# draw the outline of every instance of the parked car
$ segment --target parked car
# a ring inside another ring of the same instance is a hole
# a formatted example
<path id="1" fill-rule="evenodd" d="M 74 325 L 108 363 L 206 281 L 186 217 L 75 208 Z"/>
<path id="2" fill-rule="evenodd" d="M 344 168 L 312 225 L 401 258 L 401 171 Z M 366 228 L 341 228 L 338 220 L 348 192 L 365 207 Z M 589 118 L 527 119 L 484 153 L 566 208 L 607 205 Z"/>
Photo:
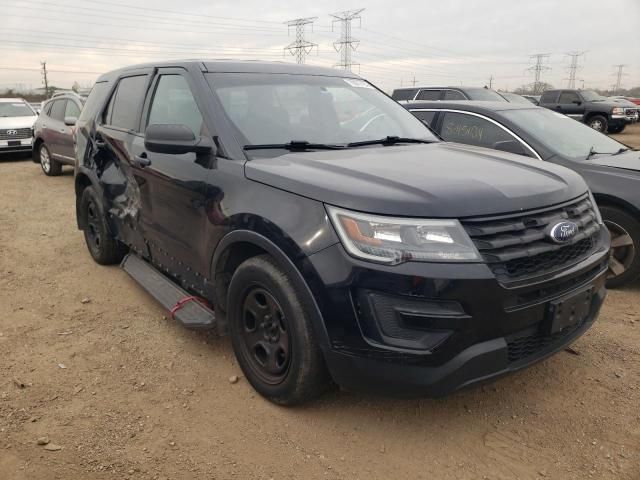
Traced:
<path id="1" fill-rule="evenodd" d="M 34 127 L 34 150 L 33 161 L 40 164 L 43 172 L 48 176 L 56 176 L 61 174 L 63 165 L 75 165 L 75 158 L 73 136 L 75 123 L 83 107 L 83 99 L 78 95 L 66 93 L 68 94 L 58 94 L 45 103 Z"/>
<path id="2" fill-rule="evenodd" d="M 413 87 L 411 88 L 402 88 L 394 90 L 392 94 L 392 98 L 401 103 L 406 101 L 421 100 L 447 100 L 451 101 L 464 100 L 497 101 L 507 101 L 499 93 L 486 87 Z"/>
<path id="3" fill-rule="evenodd" d="M 559 112 L 584 123 L 600 132 L 619 133 L 623 131 L 627 124 L 633 123 L 637 110 L 624 107 L 592 91 L 584 90 L 561 89 L 563 90 L 548 90 L 543 93 L 540 102 L 540 106 Z"/>
<path id="4" fill-rule="evenodd" d="M 517 103 L 527 105 L 531 105 L 532 101 L 529 99 L 517 94 L 509 92 L 499 92 L 500 95 L 509 102 L 512 103 Z"/>
<path id="5" fill-rule="evenodd" d="M 507 151 L 571 168 L 583 176 L 594 195 L 612 237 L 612 256 L 608 274 L 608 286 L 617 287 L 637 279 L 640 273 L 640 153 L 616 141 L 577 122 L 568 122 L 568 117 L 534 106 L 486 102 L 415 102 L 405 105 L 417 117 L 426 121 L 444 140 Z"/>
<path id="6" fill-rule="evenodd" d="M 604 298 L 610 239 L 586 184 L 576 173 L 556 165 L 530 162 L 519 156 L 440 142 L 412 115 L 380 91 L 351 72 L 286 63 L 190 61 L 134 66 L 100 76 L 77 122 L 75 186 L 78 224 L 93 260 L 101 264 L 118 263 L 185 325 L 230 334 L 237 360 L 247 380 L 265 397 L 280 404 L 298 403 L 319 395 L 333 378 L 336 384 L 378 392 L 442 395 L 525 367 L 560 350 L 591 327 Z"/>
<path id="7" fill-rule="evenodd" d="M 625 99 L 635 104 L 636 105 L 640 105 L 640 98 L 631 97 L 619 96 L 614 96 L 609 98 L 620 99 Z"/>
<path id="8" fill-rule="evenodd" d="M 636 123 L 639 119 L 640 107 L 631 101 L 625 98 L 615 97 L 608 97 L 612 101 L 619 104 L 625 108 L 625 115 L 633 122 L 631 123 Z"/>
<path id="9" fill-rule="evenodd" d="M 28 153 L 32 151 L 33 136 L 33 126 L 36 119 L 36 113 L 30 105 L 24 100 L 20 98 L 0 98 L 0 154 L 5 153 Z"/>

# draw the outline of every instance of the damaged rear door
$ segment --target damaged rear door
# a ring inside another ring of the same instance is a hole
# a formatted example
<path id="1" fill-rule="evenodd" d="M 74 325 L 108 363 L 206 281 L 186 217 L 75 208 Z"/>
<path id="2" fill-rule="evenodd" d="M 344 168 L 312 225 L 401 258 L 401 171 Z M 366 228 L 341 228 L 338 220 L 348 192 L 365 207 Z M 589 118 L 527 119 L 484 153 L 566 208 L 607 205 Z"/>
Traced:
<path id="1" fill-rule="evenodd" d="M 119 240 L 128 245 L 143 256 L 149 258 L 150 254 L 141 225 L 142 218 L 146 213 L 141 204 L 141 190 L 146 188 L 145 179 L 137 174 L 134 142 L 141 137 L 140 124 L 142 109 L 152 72 L 151 68 L 133 71 L 120 78 L 112 90 L 109 101 L 98 119 L 94 142 L 95 146 L 94 160 L 97 166 L 97 173 L 103 192 L 105 209 L 108 213 L 108 222 L 115 235 Z"/>

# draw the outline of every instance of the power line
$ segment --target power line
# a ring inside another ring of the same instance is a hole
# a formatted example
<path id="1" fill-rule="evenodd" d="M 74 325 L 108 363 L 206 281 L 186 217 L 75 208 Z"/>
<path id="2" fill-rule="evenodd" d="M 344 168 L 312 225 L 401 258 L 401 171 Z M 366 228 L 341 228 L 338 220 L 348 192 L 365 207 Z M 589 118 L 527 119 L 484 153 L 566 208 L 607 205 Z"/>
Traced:
<path id="1" fill-rule="evenodd" d="M 352 27 L 352 21 L 359 20 L 361 26 L 361 17 L 360 15 L 364 8 L 340 12 L 329 15 L 334 18 L 332 25 L 332 29 L 336 22 L 340 22 L 341 32 L 340 39 L 333 44 L 336 51 L 341 53 L 341 61 L 337 66 L 345 70 L 352 71 L 352 67 L 355 65 L 352 60 L 352 51 L 356 50 L 359 44 L 359 40 L 353 38 L 351 33 Z"/>
<path id="2" fill-rule="evenodd" d="M 575 89 L 576 75 L 577 71 L 579 68 L 579 57 L 583 56 L 587 52 L 583 51 L 576 51 L 565 54 L 571 58 L 571 63 L 567 69 L 569 73 L 568 84 L 568 88 Z"/>
<path id="3" fill-rule="evenodd" d="M 620 89 L 621 85 L 622 77 L 628 75 L 625 73 L 623 73 L 623 69 L 628 65 L 622 64 L 617 64 L 619 65 L 614 65 L 612 66 L 618 70 L 612 74 L 617 76 L 616 77 L 616 82 L 614 86 L 613 92 L 614 96 Z"/>
<path id="4" fill-rule="evenodd" d="M 306 18 L 299 18 L 285 22 L 289 30 L 295 25 L 296 37 L 295 41 L 286 46 L 284 49 L 296 57 L 296 62 L 299 64 L 305 64 L 305 58 L 314 48 L 319 46 L 315 43 L 310 42 L 305 39 L 305 26 L 310 24 L 313 32 L 313 23 L 318 17 L 308 17 Z"/>
<path id="5" fill-rule="evenodd" d="M 542 64 L 547 57 L 551 57 L 549 53 L 540 53 L 538 54 L 534 54 L 529 56 L 530 59 L 535 59 L 535 64 L 526 70 L 534 72 L 535 79 L 533 83 L 533 93 L 538 94 L 542 93 L 541 72 L 551 70 L 551 68 Z"/>

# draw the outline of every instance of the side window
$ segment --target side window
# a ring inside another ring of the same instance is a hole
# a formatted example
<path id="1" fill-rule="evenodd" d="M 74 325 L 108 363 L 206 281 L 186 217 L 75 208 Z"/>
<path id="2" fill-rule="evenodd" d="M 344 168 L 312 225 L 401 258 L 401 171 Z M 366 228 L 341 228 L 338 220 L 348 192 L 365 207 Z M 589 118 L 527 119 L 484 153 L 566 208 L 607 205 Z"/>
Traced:
<path id="1" fill-rule="evenodd" d="M 497 143 L 516 140 L 513 136 L 498 126 L 482 118 L 466 114 L 450 112 L 445 112 L 442 127 L 441 135 L 445 141 L 449 141 L 490 148 L 495 148 Z"/>
<path id="2" fill-rule="evenodd" d="M 574 92 L 562 92 L 559 98 L 558 103 L 563 104 L 571 104 L 575 101 L 579 101 L 580 100 L 578 95 Z"/>
<path id="3" fill-rule="evenodd" d="M 413 100 L 414 96 L 415 96 L 416 90 L 406 89 L 401 89 L 397 90 L 394 90 L 393 95 L 392 93 L 392 98 L 397 101 L 408 100 Z"/>
<path id="4" fill-rule="evenodd" d="M 432 111 L 412 111 L 413 115 L 417 117 L 420 120 L 424 122 L 429 126 L 433 126 L 432 123 L 434 118 L 436 114 L 436 112 Z"/>
<path id="5" fill-rule="evenodd" d="M 77 119 L 78 118 L 80 113 L 80 109 L 75 102 L 71 100 L 67 100 L 66 108 L 65 110 L 64 117 L 73 117 Z"/>
<path id="6" fill-rule="evenodd" d="M 56 120 L 63 121 L 66 107 L 67 99 L 63 99 L 61 100 L 56 100 L 54 101 L 50 111 L 50 117 Z"/>
<path id="7" fill-rule="evenodd" d="M 421 90 L 417 96 L 417 100 L 439 100 L 440 98 L 441 91 L 439 90 Z"/>
<path id="8" fill-rule="evenodd" d="M 461 92 L 454 90 L 446 90 L 445 93 L 444 100 L 466 100 L 466 98 Z"/>
<path id="9" fill-rule="evenodd" d="M 108 82 L 97 82 L 93 87 L 90 93 L 88 98 L 85 103 L 80 115 L 79 120 L 83 121 L 86 120 L 89 115 L 95 115 L 102 103 L 107 93 Z"/>
<path id="10" fill-rule="evenodd" d="M 198 138 L 201 134 L 203 119 L 192 93 L 186 80 L 182 75 L 172 75 L 162 75 L 158 81 L 150 109 L 147 125 L 158 124 L 180 124 L 188 126 Z"/>
<path id="11" fill-rule="evenodd" d="M 544 92 L 541 97 L 540 103 L 556 103 L 557 98 L 558 96 L 558 92 L 556 91 L 550 91 L 548 92 Z"/>
<path id="12" fill-rule="evenodd" d="M 141 76 L 126 77 L 121 79 L 118 85 L 117 89 L 112 97 L 104 119 L 106 124 L 116 127 L 128 130 L 138 131 L 139 115 L 144 98 L 147 81 L 147 75 L 139 75 Z"/>

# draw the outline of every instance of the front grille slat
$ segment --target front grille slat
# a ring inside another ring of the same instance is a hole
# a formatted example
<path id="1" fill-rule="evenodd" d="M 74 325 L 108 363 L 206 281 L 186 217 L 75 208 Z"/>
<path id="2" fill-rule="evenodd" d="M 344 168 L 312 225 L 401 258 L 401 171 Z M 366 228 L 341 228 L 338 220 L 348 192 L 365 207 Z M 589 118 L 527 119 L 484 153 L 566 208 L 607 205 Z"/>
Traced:
<path id="1" fill-rule="evenodd" d="M 32 133 L 31 128 L 20 128 L 16 129 L 0 129 L 0 140 L 16 140 L 27 139 L 32 137 Z M 14 132 L 14 131 L 17 133 L 8 134 L 9 131 Z"/>
<path id="2" fill-rule="evenodd" d="M 596 216 L 589 197 L 586 196 L 569 204 L 528 213 L 522 213 L 498 217 L 463 220 L 463 226 L 487 263 L 499 280 L 503 282 L 516 281 L 549 273 L 553 271 L 584 259 L 594 251 L 598 244 L 598 233 L 601 227 L 596 221 Z M 578 225 L 579 231 L 569 244 L 554 243 L 548 236 L 548 232 L 555 223 L 567 220 Z"/>

